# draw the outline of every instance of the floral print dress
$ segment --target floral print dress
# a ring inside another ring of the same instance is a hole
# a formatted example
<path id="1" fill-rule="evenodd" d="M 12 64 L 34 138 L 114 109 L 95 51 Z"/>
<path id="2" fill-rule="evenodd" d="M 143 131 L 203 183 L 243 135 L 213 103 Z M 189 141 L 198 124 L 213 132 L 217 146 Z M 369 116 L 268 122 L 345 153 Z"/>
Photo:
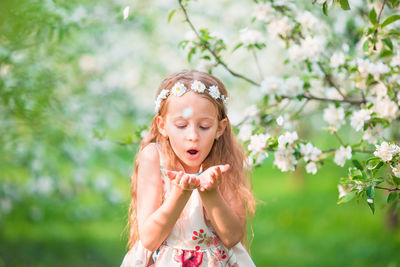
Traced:
<path id="1" fill-rule="evenodd" d="M 120 267 L 144 266 L 161 266 L 165 267 L 182 266 L 188 267 L 219 266 L 233 266 L 248 267 L 255 266 L 246 250 L 240 242 L 230 249 L 227 249 L 219 239 L 204 211 L 201 199 L 197 189 L 195 189 L 175 225 L 171 233 L 158 249 L 154 253 L 144 248 L 140 240 L 138 240 L 132 249 L 126 254 Z M 162 175 L 161 175 L 164 187 L 164 198 L 168 195 L 170 186 L 170 180 Z M 163 163 L 160 152 L 160 167 L 163 168 Z"/>

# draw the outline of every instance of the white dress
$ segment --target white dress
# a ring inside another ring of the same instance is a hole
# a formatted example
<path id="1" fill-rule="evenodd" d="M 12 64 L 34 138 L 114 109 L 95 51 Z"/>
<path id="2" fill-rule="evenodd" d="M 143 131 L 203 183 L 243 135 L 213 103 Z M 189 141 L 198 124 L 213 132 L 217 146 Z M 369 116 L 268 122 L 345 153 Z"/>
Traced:
<path id="1" fill-rule="evenodd" d="M 196 188 L 192 194 L 169 236 L 154 253 L 144 248 L 140 240 L 128 251 L 123 260 L 121 267 L 144 266 L 160 266 L 164 267 L 183 266 L 197 267 L 198 266 L 233 266 L 248 267 L 255 266 L 246 250 L 240 242 L 230 249 L 227 249 L 219 239 L 209 220 L 205 215 L 201 199 Z M 168 195 L 170 187 L 170 181 L 161 173 L 164 189 L 164 199 Z M 160 168 L 163 169 L 163 163 L 160 152 Z"/>

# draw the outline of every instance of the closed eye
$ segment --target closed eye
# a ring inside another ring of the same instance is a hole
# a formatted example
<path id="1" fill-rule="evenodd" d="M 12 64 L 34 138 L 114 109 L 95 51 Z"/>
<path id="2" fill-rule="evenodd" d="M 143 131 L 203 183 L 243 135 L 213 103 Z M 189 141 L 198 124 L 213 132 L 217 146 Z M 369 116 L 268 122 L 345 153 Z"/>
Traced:
<path id="1" fill-rule="evenodd" d="M 205 130 L 209 129 L 211 127 L 206 127 L 200 126 L 200 129 Z"/>
<path id="2" fill-rule="evenodd" d="M 177 128 L 182 129 L 186 127 L 186 125 L 176 125 Z"/>

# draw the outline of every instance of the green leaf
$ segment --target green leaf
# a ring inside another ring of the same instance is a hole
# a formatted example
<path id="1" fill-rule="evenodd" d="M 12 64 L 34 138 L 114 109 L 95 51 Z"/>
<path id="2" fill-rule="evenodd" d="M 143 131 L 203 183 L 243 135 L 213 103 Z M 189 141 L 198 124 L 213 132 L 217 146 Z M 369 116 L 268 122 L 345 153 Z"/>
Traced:
<path id="1" fill-rule="evenodd" d="M 374 197 L 374 186 L 371 185 L 365 188 L 366 192 L 368 198 L 373 199 Z"/>
<path id="2" fill-rule="evenodd" d="M 387 202 L 388 204 L 396 200 L 397 198 L 397 192 L 392 192 L 388 195 Z"/>
<path id="3" fill-rule="evenodd" d="M 357 194 L 353 191 L 348 194 L 340 198 L 337 202 L 337 204 L 347 203 L 348 202 L 353 199 L 356 195 Z"/>
<path id="4" fill-rule="evenodd" d="M 359 180 L 363 178 L 362 172 L 358 169 L 354 168 L 349 168 L 349 176 L 353 179 Z"/>
<path id="5" fill-rule="evenodd" d="M 383 39 L 382 38 L 382 42 L 384 42 L 392 51 L 393 49 L 393 44 L 391 40 L 387 38 Z"/>
<path id="6" fill-rule="evenodd" d="M 397 176 L 392 175 L 392 179 L 393 181 L 396 185 L 400 185 L 400 178 L 396 177 Z"/>
<path id="7" fill-rule="evenodd" d="M 242 46 L 243 46 L 243 43 L 241 42 L 235 46 L 232 51 L 232 53 Z"/>
<path id="8" fill-rule="evenodd" d="M 386 49 L 380 52 L 382 53 L 379 54 L 379 58 L 383 58 L 386 57 L 394 55 L 392 54 L 394 53 L 390 50 L 386 50 Z"/>
<path id="9" fill-rule="evenodd" d="M 380 26 L 382 28 L 396 21 L 396 20 L 400 20 L 400 15 L 396 14 L 391 16 L 390 16 L 387 18 L 385 20 Z"/>
<path id="10" fill-rule="evenodd" d="M 370 170 L 375 169 L 378 165 L 378 164 L 382 162 L 381 158 L 377 157 L 373 157 L 373 158 L 368 159 L 366 163 L 367 168 Z"/>
<path id="11" fill-rule="evenodd" d="M 353 165 L 358 169 L 362 171 L 363 169 L 362 165 L 360 164 L 358 160 L 352 160 Z"/>
<path id="12" fill-rule="evenodd" d="M 328 7 L 327 2 L 324 2 L 322 8 L 323 12 L 327 17 L 328 15 Z"/>
<path id="13" fill-rule="evenodd" d="M 369 207 L 370 207 L 371 210 L 374 215 L 375 210 L 374 203 L 374 202 L 371 203 L 367 202 Z"/>
<path id="14" fill-rule="evenodd" d="M 342 9 L 345 10 L 350 10 L 350 6 L 349 5 L 348 0 L 340 0 L 340 4 Z"/>
<path id="15" fill-rule="evenodd" d="M 170 22 L 172 18 L 176 11 L 176 9 L 174 9 L 169 13 L 168 18 L 168 24 Z"/>
<path id="16" fill-rule="evenodd" d="M 366 39 L 363 44 L 362 48 L 364 52 L 368 52 L 369 50 L 369 45 L 370 39 Z"/>
<path id="17" fill-rule="evenodd" d="M 372 24 L 375 25 L 377 24 L 377 16 L 376 12 L 374 8 L 373 7 L 369 13 L 369 18 Z"/>

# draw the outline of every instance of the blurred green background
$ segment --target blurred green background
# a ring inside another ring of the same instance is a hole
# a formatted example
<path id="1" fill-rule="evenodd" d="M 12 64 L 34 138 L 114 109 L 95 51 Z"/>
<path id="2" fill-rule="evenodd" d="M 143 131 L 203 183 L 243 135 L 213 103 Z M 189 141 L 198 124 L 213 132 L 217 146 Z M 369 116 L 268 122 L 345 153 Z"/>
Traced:
<path id="1" fill-rule="evenodd" d="M 187 68 L 200 68 L 199 62 L 186 63 L 186 53 L 176 47 L 188 29 L 178 14 L 167 24 L 168 13 L 178 5 L 176 1 L 116 1 L 0 0 L 0 266 L 119 266 L 126 252 L 127 233 L 125 229 L 129 199 L 129 180 L 141 132 L 151 119 L 155 92 L 163 77 L 172 72 Z M 270 156 L 261 167 L 254 170 L 254 192 L 259 202 L 253 224 L 254 238 L 251 244 L 252 257 L 257 266 L 398 266 L 400 262 L 400 230 L 389 217 L 385 204 L 386 192 L 377 192 L 376 212 L 373 216 L 366 204 L 353 202 L 337 206 L 337 184 L 340 177 L 346 175 L 346 169 L 326 163 L 316 176 L 306 175 L 301 165 L 295 173 L 282 173 L 271 165 L 274 157 Z M 195 5 L 192 9 L 195 21 L 206 27 L 222 29 L 229 38 L 238 38 L 237 31 L 246 25 L 243 18 L 247 17 L 252 7 L 249 3 L 204 1 L 207 9 Z M 232 119 L 254 100 L 252 88 L 242 81 L 232 78 L 223 69 L 217 68 L 214 73 L 226 83 L 231 93 L 230 112 Z M 321 114 L 315 113 L 303 119 L 297 130 L 302 138 L 310 138 L 319 148 L 326 149 L 336 140 L 319 133 L 321 128 Z M 244 63 L 237 68 L 248 69 L 248 58 L 238 50 L 236 57 L 229 58 Z M 279 63 L 270 59 L 264 69 L 279 71 Z M 341 134 L 350 138 L 354 137 L 348 127 L 343 127 Z M 122 11 L 126 6 L 130 7 L 129 19 L 123 20 Z M 228 21 L 221 23 L 221 12 L 225 12 Z M 275 53 L 272 46 L 268 53 Z"/>

